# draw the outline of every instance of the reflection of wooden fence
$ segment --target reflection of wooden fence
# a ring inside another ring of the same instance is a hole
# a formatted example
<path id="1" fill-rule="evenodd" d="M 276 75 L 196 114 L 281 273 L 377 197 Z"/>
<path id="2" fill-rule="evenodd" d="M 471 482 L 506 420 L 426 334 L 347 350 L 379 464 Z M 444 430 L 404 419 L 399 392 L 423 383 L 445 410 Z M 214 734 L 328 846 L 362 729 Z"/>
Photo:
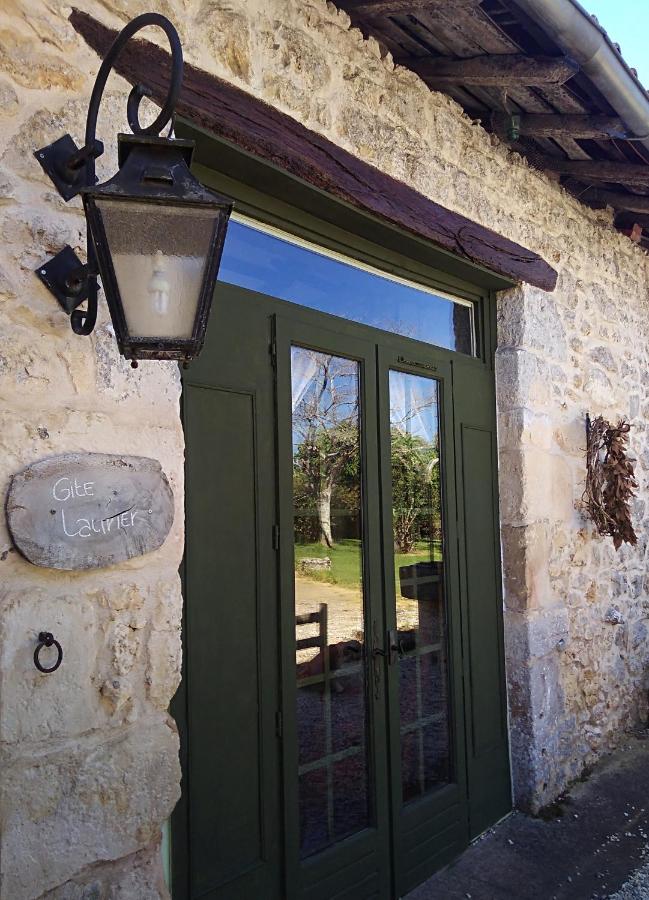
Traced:
<path id="1" fill-rule="evenodd" d="M 324 786 L 326 793 L 326 818 L 322 817 L 321 825 L 326 836 L 325 845 L 331 843 L 345 833 L 345 823 L 336 825 L 335 816 L 336 767 L 348 760 L 358 759 L 359 780 L 365 770 L 365 745 L 363 739 L 354 740 L 346 735 L 356 720 L 354 701 L 347 698 L 341 679 L 350 682 L 357 678 L 362 692 L 363 655 L 361 642 L 351 641 L 328 645 L 328 605 L 321 602 L 318 612 L 296 615 L 296 651 L 318 648 L 318 654 L 311 660 L 297 664 L 298 710 L 298 731 L 302 736 L 300 745 L 310 745 L 310 751 L 299 765 L 298 774 L 300 781 L 300 814 L 306 816 L 312 802 L 318 807 L 319 790 Z M 343 649 L 351 644 L 358 645 L 359 662 L 351 664 L 342 657 Z M 318 634 L 304 638 L 297 638 L 299 626 L 318 624 Z M 308 844 L 302 847 L 303 855 L 308 855 Z M 338 804 L 349 801 L 338 798 Z M 316 784 L 315 800 L 312 792 Z M 336 750 L 335 743 L 343 746 Z"/>
<path id="2" fill-rule="evenodd" d="M 296 652 L 313 648 L 318 650 L 317 654 L 309 660 L 296 661 L 298 688 L 319 686 L 321 693 L 342 693 L 344 688 L 339 680 L 348 679 L 350 675 L 362 674 L 363 668 L 363 643 L 355 639 L 328 644 L 328 604 L 320 603 L 319 611 L 295 616 L 296 630 L 300 626 L 318 624 L 318 634 L 305 638 L 296 638 Z"/>
<path id="3" fill-rule="evenodd" d="M 421 561 L 417 563 L 399 566 L 399 585 L 401 595 L 408 599 L 423 601 L 429 601 L 441 599 L 443 563 L 435 561 Z"/>
<path id="4" fill-rule="evenodd" d="M 319 624 L 319 634 L 308 638 L 297 639 L 296 648 L 298 650 L 318 647 L 324 651 L 327 645 L 327 620 L 328 608 L 326 603 L 319 604 L 319 611 L 301 615 L 297 615 L 295 619 L 296 626 L 311 624 L 315 623 Z"/>
<path id="5" fill-rule="evenodd" d="M 319 626 L 317 635 L 305 638 L 296 639 L 296 651 L 314 648 L 319 649 L 319 654 L 322 664 L 322 675 L 305 679 L 308 682 L 324 681 L 325 686 L 329 680 L 330 666 L 330 657 L 328 645 L 328 607 L 326 603 L 321 603 L 317 612 L 298 615 L 295 618 L 296 629 L 300 626 L 315 624 Z M 298 679 L 298 686 L 302 683 L 304 679 Z"/>

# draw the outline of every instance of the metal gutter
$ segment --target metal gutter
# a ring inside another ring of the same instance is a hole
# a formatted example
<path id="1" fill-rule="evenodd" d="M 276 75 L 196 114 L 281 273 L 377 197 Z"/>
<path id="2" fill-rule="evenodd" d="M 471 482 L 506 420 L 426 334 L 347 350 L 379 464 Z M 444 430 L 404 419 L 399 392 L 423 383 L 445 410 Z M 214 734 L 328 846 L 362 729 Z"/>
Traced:
<path id="1" fill-rule="evenodd" d="M 641 138 L 640 142 L 649 150 L 649 97 L 637 77 L 631 70 L 606 32 L 577 0 L 516 0 L 516 4 L 549 35 L 554 38 L 563 51 L 579 63 L 583 74 L 599 89 L 631 132 Z"/>

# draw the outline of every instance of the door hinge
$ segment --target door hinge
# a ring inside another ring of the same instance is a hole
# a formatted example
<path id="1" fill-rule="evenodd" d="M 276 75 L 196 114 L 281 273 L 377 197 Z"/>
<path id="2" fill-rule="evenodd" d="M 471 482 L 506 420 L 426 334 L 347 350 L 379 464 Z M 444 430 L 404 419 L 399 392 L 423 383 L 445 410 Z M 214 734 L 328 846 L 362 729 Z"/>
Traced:
<path id="1" fill-rule="evenodd" d="M 279 739 L 283 737 L 283 716 L 281 711 L 276 711 L 275 718 L 276 735 Z"/>
<path id="2" fill-rule="evenodd" d="M 272 528 L 272 543 L 273 549 L 277 551 L 280 547 L 280 530 L 278 524 L 274 524 Z"/>

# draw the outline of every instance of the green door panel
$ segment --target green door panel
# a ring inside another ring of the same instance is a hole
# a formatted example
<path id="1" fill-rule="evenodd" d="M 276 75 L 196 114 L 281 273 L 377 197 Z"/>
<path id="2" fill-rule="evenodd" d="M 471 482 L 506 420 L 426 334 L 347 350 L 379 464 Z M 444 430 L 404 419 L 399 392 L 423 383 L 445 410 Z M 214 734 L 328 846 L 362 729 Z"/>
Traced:
<path id="1" fill-rule="evenodd" d="M 192 456 L 191 465 L 210 472 L 210 477 L 190 484 L 188 502 L 191 512 L 189 575 L 186 586 L 192 602 L 188 637 L 193 647 L 188 676 L 200 681 L 201 710 L 192 716 L 192 747 L 189 776 L 191 783 L 201 784 L 192 801 L 193 830 L 192 865 L 194 888 L 198 897 L 261 865 L 265 855 L 259 811 L 263 808 L 259 714 L 261 703 L 259 673 L 256 666 L 258 634 L 254 470 L 254 403 L 253 396 L 190 386 L 186 400 L 187 419 Z M 214 513 L 227 516 L 227 530 L 216 540 L 200 540 L 200 533 L 212 534 Z M 222 645 L 232 643 L 237 649 L 233 660 L 222 653 Z M 216 451 L 219 459 L 218 468 L 211 465 Z"/>
<path id="2" fill-rule="evenodd" d="M 185 684 L 188 697 L 183 733 L 188 758 L 183 783 L 189 844 L 185 869 L 188 873 L 188 886 L 174 885 L 175 896 L 216 900 L 247 900 L 252 897 L 282 898 L 279 879 L 281 822 L 275 717 L 277 712 L 276 573 L 272 539 L 274 516 L 274 485 L 266 470 L 274 467 L 273 397 L 268 317 L 258 316 L 251 322 L 226 288 L 214 313 L 204 357 L 185 378 L 184 395 L 187 476 L 186 481 L 185 633 L 186 643 Z"/>
<path id="3" fill-rule="evenodd" d="M 456 416 L 456 436 L 460 449 L 460 465 L 458 519 L 460 534 L 460 563 L 462 575 L 462 600 L 465 613 L 465 666 L 468 689 L 467 704 L 467 764 L 471 837 L 475 837 L 511 810 L 511 792 L 508 750 L 498 523 L 495 400 L 491 373 L 469 364 L 457 363 L 454 370 L 457 389 Z"/>

